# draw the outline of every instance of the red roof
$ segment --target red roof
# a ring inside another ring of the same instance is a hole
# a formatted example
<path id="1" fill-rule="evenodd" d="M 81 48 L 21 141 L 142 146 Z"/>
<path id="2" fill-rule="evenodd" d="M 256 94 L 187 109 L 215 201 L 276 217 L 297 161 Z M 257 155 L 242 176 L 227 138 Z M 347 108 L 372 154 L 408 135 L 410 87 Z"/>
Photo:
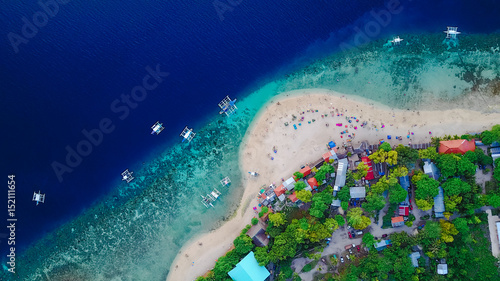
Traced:
<path id="1" fill-rule="evenodd" d="M 261 197 L 262 199 L 266 199 L 267 197 L 265 193 L 262 193 Z"/>
<path id="2" fill-rule="evenodd" d="M 393 217 L 391 218 L 391 222 L 394 223 L 402 222 L 404 221 L 404 217 L 402 216 L 398 216 L 400 217 Z"/>
<path id="3" fill-rule="evenodd" d="M 284 188 L 283 184 L 278 187 L 274 189 L 274 191 L 277 197 L 278 196 L 279 196 L 285 193 L 287 191 Z"/>
<path id="4" fill-rule="evenodd" d="M 374 176 L 372 166 L 372 161 L 367 157 L 362 157 L 362 161 L 369 167 L 367 174 L 365 178 L 366 180 L 370 180 L 374 179 Z"/>
<path id="5" fill-rule="evenodd" d="M 472 140 L 470 141 L 459 139 L 461 140 L 440 141 L 439 152 L 441 154 L 445 154 L 456 153 L 463 154 L 468 151 L 474 151 L 475 149 L 475 141 Z"/>
<path id="6" fill-rule="evenodd" d="M 293 194 L 289 195 L 289 199 L 293 202 L 295 202 L 299 199 L 296 197 L 296 193 L 294 190 Z"/>
<path id="7" fill-rule="evenodd" d="M 323 157 L 324 161 L 328 161 L 332 155 L 333 154 L 329 151 L 330 152 L 324 153 L 322 157 Z"/>
<path id="8" fill-rule="evenodd" d="M 305 167 L 299 170 L 299 172 L 303 174 L 305 176 L 309 175 L 311 172 L 311 168 L 309 166 L 305 166 Z"/>
<path id="9" fill-rule="evenodd" d="M 409 207 L 407 206 L 400 206 L 399 209 L 399 215 L 402 216 L 408 216 L 409 214 Z"/>
<path id="10" fill-rule="evenodd" d="M 311 178 L 307 180 L 308 184 L 313 188 L 316 189 L 318 187 L 318 183 L 316 179 L 313 177 L 311 177 Z"/>

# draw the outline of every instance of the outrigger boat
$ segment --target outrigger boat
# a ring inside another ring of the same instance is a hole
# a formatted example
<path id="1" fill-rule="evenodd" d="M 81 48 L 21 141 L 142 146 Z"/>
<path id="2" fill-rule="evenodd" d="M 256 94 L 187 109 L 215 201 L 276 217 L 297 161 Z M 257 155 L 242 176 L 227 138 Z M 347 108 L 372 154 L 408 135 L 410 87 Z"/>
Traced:
<path id="1" fill-rule="evenodd" d="M 448 26 L 446 31 L 442 31 L 447 34 L 446 38 L 449 39 L 455 39 L 458 37 L 456 36 L 462 33 L 460 32 L 458 32 L 458 27 L 452 27 Z"/>
<path id="2" fill-rule="evenodd" d="M 40 203 L 44 203 L 45 198 L 45 194 L 41 194 L 41 193 L 40 189 L 38 193 L 34 192 L 32 201 L 35 201 L 37 206 Z"/>
<path id="3" fill-rule="evenodd" d="M 135 178 L 132 175 L 133 172 L 131 172 L 127 169 L 121 174 L 122 176 L 122 180 L 127 181 L 125 182 L 129 183 Z"/>
<path id="4" fill-rule="evenodd" d="M 189 142 L 193 139 L 196 134 L 197 133 L 194 133 L 192 129 L 190 129 L 186 126 L 182 132 L 181 132 L 180 136 L 184 137 L 183 138 L 182 142 L 186 141 L 187 140 Z"/>
<path id="5" fill-rule="evenodd" d="M 212 203 L 213 202 L 217 200 L 221 193 L 215 188 L 214 189 L 211 193 L 209 193 L 205 196 L 201 195 L 202 199 L 201 201 L 203 205 L 207 208 L 212 207 L 214 207 Z"/>
<path id="6" fill-rule="evenodd" d="M 392 41 L 390 42 L 395 45 L 399 45 L 404 39 L 402 39 L 398 36 L 396 37 L 394 37 Z"/>
<path id="7" fill-rule="evenodd" d="M 236 99 L 232 100 L 228 97 L 230 96 L 226 96 L 218 105 L 221 109 L 222 110 L 218 113 L 220 114 L 224 114 L 224 113 L 228 116 L 234 114 L 237 109 L 236 104 L 235 106 Z"/>
<path id="8" fill-rule="evenodd" d="M 151 134 L 155 134 L 157 135 L 163 131 L 164 129 L 163 124 L 158 121 L 151 127 L 152 131 Z"/>
<path id="9" fill-rule="evenodd" d="M 231 179 L 230 181 L 229 177 L 226 177 L 220 181 L 221 185 L 224 186 L 229 186 L 231 183 Z"/>

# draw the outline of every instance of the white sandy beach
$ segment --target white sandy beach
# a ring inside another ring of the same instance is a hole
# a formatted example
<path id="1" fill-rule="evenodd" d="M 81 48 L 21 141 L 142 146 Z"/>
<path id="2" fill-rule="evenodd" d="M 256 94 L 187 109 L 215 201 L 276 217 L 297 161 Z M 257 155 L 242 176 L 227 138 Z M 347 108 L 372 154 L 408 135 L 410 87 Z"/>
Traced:
<path id="1" fill-rule="evenodd" d="M 335 141 L 339 147 L 354 133 L 353 146 L 357 147 L 361 141 L 367 141 L 371 144 L 377 144 L 381 138 L 393 144 L 428 143 L 431 137 L 447 134 L 457 135 L 480 132 L 500 122 L 500 113 L 483 114 L 477 111 L 461 109 L 447 110 L 439 110 L 439 104 L 434 104 L 435 111 L 421 111 L 395 110 L 379 104 L 357 101 L 350 96 L 346 98 L 342 94 L 327 90 L 311 89 L 285 93 L 275 98 L 260 112 L 250 127 L 240 148 L 240 166 L 245 178 L 242 186 L 237 187 L 245 190 L 236 215 L 217 230 L 199 236 L 193 239 L 183 247 L 172 264 L 166 281 L 194 280 L 214 267 L 216 260 L 232 247 L 232 242 L 256 214 L 252 208 L 258 204 L 256 198 L 261 185 L 273 183 L 280 184 L 282 178 L 288 178 L 303 165 L 315 162 L 320 159 L 323 153 L 327 152 L 326 145 L 329 141 Z M 256 178 L 249 178 L 248 171 L 257 171 L 261 175 Z M 304 116 L 304 121 L 292 120 L 292 114 L 300 119 Z M 368 124 L 364 128 L 360 126 L 365 120 Z M 356 117 L 356 119 L 350 118 L 351 123 L 347 122 L 346 117 Z M 403 136 L 402 140 L 396 140 L 395 136 Z M 464 101 L 459 101 L 456 106 L 462 106 Z M 388 140 L 386 135 L 391 135 L 392 139 Z M 441 108 L 451 108 L 448 104 Z M 277 153 L 272 152 L 275 145 Z M 344 134 L 340 133 L 345 130 L 349 131 Z M 295 131 L 293 123 L 298 127 Z M 342 122 L 342 126 L 335 125 Z"/>

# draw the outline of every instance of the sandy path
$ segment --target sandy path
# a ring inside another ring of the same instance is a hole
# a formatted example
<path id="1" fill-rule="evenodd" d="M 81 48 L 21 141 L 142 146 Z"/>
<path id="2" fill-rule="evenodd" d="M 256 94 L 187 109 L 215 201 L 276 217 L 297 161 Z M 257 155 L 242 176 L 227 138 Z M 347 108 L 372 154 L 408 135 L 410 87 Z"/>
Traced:
<path id="1" fill-rule="evenodd" d="M 347 98 L 336 92 L 319 89 L 311 89 L 285 93 L 273 99 L 258 115 L 247 132 L 240 149 L 240 166 L 243 173 L 248 177 L 247 171 L 258 171 L 261 175 L 257 178 L 248 178 L 243 182 L 244 193 L 239 206 L 247 206 L 244 210 L 238 208 L 236 216 L 218 229 L 194 238 L 183 247 L 172 264 L 167 280 L 171 281 L 194 280 L 199 276 L 203 275 L 214 266 L 217 258 L 223 255 L 232 246 L 232 242 L 255 214 L 251 208 L 257 204 L 256 196 L 262 184 L 281 183 L 281 178 L 288 178 L 303 165 L 318 160 L 326 151 L 326 144 L 333 139 L 339 146 L 347 139 L 349 134 L 355 133 L 355 137 L 352 141 L 355 147 L 364 140 L 374 145 L 380 139 L 387 139 L 387 135 L 392 135 L 391 144 L 425 143 L 430 141 L 430 132 L 435 136 L 447 134 L 459 135 L 470 132 L 480 132 L 500 122 L 500 113 L 483 114 L 476 111 L 460 109 L 435 111 L 408 111 L 391 109 L 384 105 L 353 100 L 351 96 Z M 346 117 L 354 116 L 359 120 L 358 124 L 354 118 L 350 124 L 346 121 Z M 304 117 L 304 121 L 292 121 L 292 114 L 300 118 Z M 369 124 L 363 128 L 359 126 L 365 120 Z M 347 123 L 349 133 L 341 135 L 341 131 L 346 130 Z M 403 136 L 403 141 L 396 140 L 394 136 Z M 273 154 L 273 145 L 279 151 Z M 343 123 L 342 127 L 337 127 L 335 123 Z M 293 124 L 297 124 L 297 130 L 293 129 Z M 357 130 L 348 126 L 358 126 Z M 410 131 L 410 138 L 405 137 Z M 284 122 L 290 123 L 285 127 Z"/>

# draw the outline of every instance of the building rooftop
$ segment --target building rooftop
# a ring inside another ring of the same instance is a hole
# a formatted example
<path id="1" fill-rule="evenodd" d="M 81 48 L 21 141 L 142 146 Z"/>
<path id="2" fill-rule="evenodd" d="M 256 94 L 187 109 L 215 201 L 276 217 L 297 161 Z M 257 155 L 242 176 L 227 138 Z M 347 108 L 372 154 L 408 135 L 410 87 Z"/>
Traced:
<path id="1" fill-rule="evenodd" d="M 436 180 L 440 177 L 439 169 L 437 167 L 434 163 L 429 161 L 426 161 L 425 160 L 423 170 L 424 168 L 424 173 L 430 177 Z"/>
<path id="2" fill-rule="evenodd" d="M 294 190 L 293 194 L 289 195 L 289 199 L 293 202 L 296 203 L 294 202 L 298 201 L 298 199 L 296 195 L 296 193 Z"/>
<path id="3" fill-rule="evenodd" d="M 463 154 L 468 151 L 474 151 L 475 149 L 475 141 L 471 140 L 472 141 L 463 140 L 465 139 L 462 139 L 458 140 L 440 141 L 439 149 L 439 153 L 441 154 L 445 154 L 456 153 Z"/>
<path id="4" fill-rule="evenodd" d="M 402 216 L 408 216 L 409 214 L 409 207 L 407 206 L 400 206 L 399 209 L 399 215 Z"/>
<path id="5" fill-rule="evenodd" d="M 308 179 L 307 182 L 312 188 L 316 189 L 318 187 L 318 183 L 316 179 L 317 178 L 312 177 Z"/>
<path id="6" fill-rule="evenodd" d="M 369 167 L 367 174 L 365 178 L 366 180 L 370 180 L 374 179 L 374 177 L 372 165 L 372 161 L 367 157 L 362 157 L 362 161 Z"/>
<path id="7" fill-rule="evenodd" d="M 417 267 L 419 266 L 418 263 L 418 258 L 422 257 L 421 256 L 419 252 L 412 252 L 409 256 L 412 262 L 413 267 Z"/>
<path id="8" fill-rule="evenodd" d="M 434 208 L 435 216 L 438 217 L 444 217 L 443 213 L 445 210 L 444 199 L 444 195 L 442 187 L 439 187 L 439 192 L 437 196 L 435 197 L 434 198 Z"/>
<path id="9" fill-rule="evenodd" d="M 350 194 L 351 198 L 365 198 L 366 196 L 366 191 L 364 186 L 360 186 L 362 187 L 350 187 Z"/>
<path id="10" fill-rule="evenodd" d="M 299 172 L 303 174 L 305 176 L 309 175 L 311 172 L 311 168 L 309 166 L 305 166 L 305 167 L 299 170 Z"/>
<path id="11" fill-rule="evenodd" d="M 447 264 L 438 264 L 437 267 L 437 274 L 444 275 L 446 275 L 448 273 L 448 269 Z"/>
<path id="12" fill-rule="evenodd" d="M 268 270 L 263 266 L 259 266 L 257 261 L 255 258 L 253 251 L 252 251 L 236 265 L 236 267 L 228 273 L 231 278 L 236 281 L 264 281 L 270 274 Z"/>

